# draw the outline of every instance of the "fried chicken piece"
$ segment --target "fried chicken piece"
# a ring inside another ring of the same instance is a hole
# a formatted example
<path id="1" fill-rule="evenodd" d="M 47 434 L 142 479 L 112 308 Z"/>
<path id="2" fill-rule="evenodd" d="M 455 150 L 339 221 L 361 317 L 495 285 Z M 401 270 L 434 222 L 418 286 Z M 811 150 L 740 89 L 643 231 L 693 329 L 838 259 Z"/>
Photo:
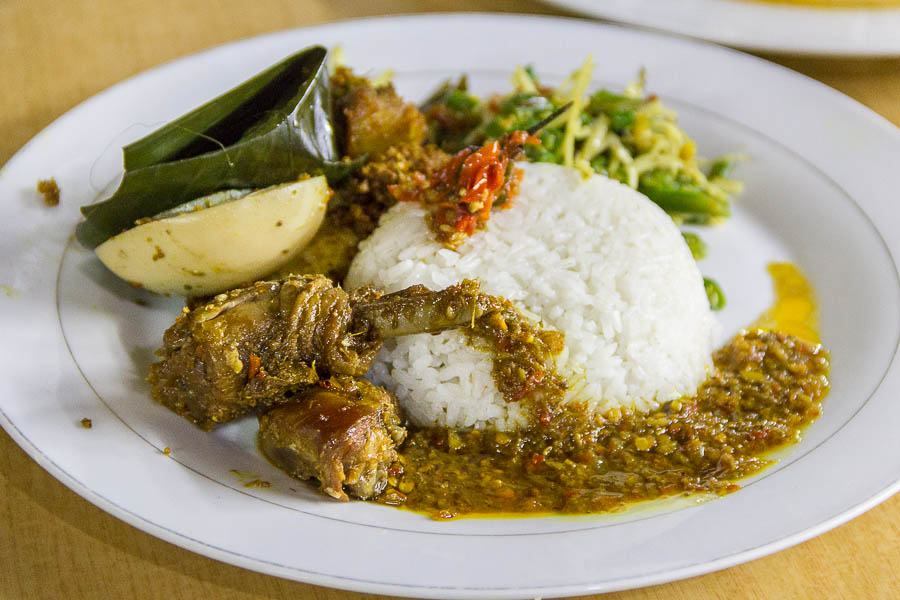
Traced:
<path id="1" fill-rule="evenodd" d="M 406 431 L 402 425 L 396 400 L 389 392 L 366 381 L 345 377 L 335 377 L 302 393 L 289 403 L 275 408 L 260 417 L 260 449 L 278 466 L 294 477 L 301 479 L 317 478 L 322 492 L 339 500 L 348 501 L 348 494 L 361 499 L 376 497 L 386 487 L 388 470 L 399 458 L 395 448 L 405 439 Z"/>
<path id="2" fill-rule="evenodd" d="M 206 430 L 246 414 L 286 402 L 309 387 L 333 375 L 364 376 L 385 338 L 413 333 L 433 332 L 468 324 L 483 313 L 495 300 L 477 293 L 477 283 L 468 281 L 435 293 L 419 285 L 384 296 L 369 286 L 347 293 L 319 274 L 258 283 L 215 296 L 208 304 L 184 311 L 164 334 L 161 361 L 151 365 L 149 379 L 154 399 Z"/>
<path id="3" fill-rule="evenodd" d="M 392 146 L 403 144 L 422 144 L 427 134 L 425 117 L 414 104 L 405 102 L 396 92 L 391 83 L 376 87 L 367 79 L 355 76 L 350 69 L 340 67 L 331 79 L 336 114 L 343 117 L 342 127 L 343 135 L 343 152 L 352 158 L 366 154 L 373 159 Z"/>
<path id="4" fill-rule="evenodd" d="M 151 365 L 149 379 L 155 399 L 206 430 L 260 407 L 265 407 L 317 382 L 321 374 L 340 373 L 363 375 L 380 347 L 380 341 L 349 335 L 351 306 L 362 299 L 373 299 L 378 295 L 372 288 L 364 288 L 349 295 L 322 276 L 290 277 L 279 282 L 259 282 L 248 288 L 240 288 L 216 296 L 208 303 L 192 310 L 186 308 L 164 335 L 162 361 Z"/>

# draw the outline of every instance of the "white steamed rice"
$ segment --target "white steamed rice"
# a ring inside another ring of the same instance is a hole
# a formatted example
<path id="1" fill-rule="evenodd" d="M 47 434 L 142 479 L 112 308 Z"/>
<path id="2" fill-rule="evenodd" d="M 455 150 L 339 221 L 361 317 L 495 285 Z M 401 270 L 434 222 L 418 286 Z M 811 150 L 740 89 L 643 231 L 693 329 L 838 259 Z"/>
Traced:
<path id="1" fill-rule="evenodd" d="M 628 187 L 599 175 L 586 179 L 575 170 L 548 164 L 522 164 L 525 173 L 511 209 L 495 211 L 486 228 L 452 251 L 435 241 L 419 204 L 400 203 L 384 214 L 376 231 L 362 243 L 344 284 L 350 289 L 369 283 L 389 293 L 417 283 L 437 290 L 467 278 L 478 278 L 485 293 L 506 297 L 550 328 L 565 333 L 566 350 L 557 359 L 558 370 L 569 382 L 566 400 L 585 402 L 597 415 L 622 406 L 645 412 L 666 401 L 693 393 L 705 376 L 719 325 L 710 312 L 700 273 L 683 238 L 671 219 L 651 201 Z M 369 376 L 397 394 L 410 420 L 420 425 L 512 428 L 523 421 L 518 403 L 506 403 L 491 379 L 491 356 L 468 346 L 462 332 L 450 331 L 435 335 L 414 335 L 387 341 Z"/>

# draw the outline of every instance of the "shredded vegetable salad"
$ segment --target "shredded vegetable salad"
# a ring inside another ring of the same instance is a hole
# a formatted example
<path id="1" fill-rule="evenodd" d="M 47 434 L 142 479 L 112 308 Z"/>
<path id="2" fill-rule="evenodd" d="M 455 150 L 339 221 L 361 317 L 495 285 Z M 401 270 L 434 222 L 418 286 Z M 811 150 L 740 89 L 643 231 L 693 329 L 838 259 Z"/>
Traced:
<path id="1" fill-rule="evenodd" d="M 517 67 L 511 75 L 512 92 L 482 100 L 469 93 L 465 76 L 454 84 L 447 82 L 421 106 L 429 122 L 431 141 L 447 151 L 456 151 L 474 144 L 482 144 L 519 130 L 527 130 L 564 106 L 570 105 L 537 134 L 540 144 L 526 146 L 528 160 L 559 164 L 575 168 L 586 174 L 597 173 L 610 177 L 640 191 L 666 211 L 679 224 L 709 225 L 729 217 L 731 198 L 742 191 L 742 184 L 726 175 L 740 156 L 728 156 L 709 161 L 699 158 L 696 144 L 678 124 L 676 112 L 664 106 L 659 97 L 645 92 L 646 74 L 642 69 L 636 80 L 619 93 L 607 90 L 589 91 L 594 61 L 589 58 L 557 87 L 544 86 L 532 67 Z M 712 306 L 719 309 L 724 305 L 724 295 L 715 281 L 707 278 L 705 282 Z M 705 253 L 696 251 L 703 243 L 696 234 L 688 234 L 688 241 L 698 261 Z"/>
<path id="2" fill-rule="evenodd" d="M 433 133 L 433 141 L 445 149 L 454 151 L 471 144 L 479 144 L 517 130 L 526 130 L 566 104 L 571 103 L 568 109 L 542 130 L 539 136 L 542 144 L 527 149 L 528 158 L 534 161 L 555 163 L 576 168 L 586 173 L 596 172 L 618 180 L 642 192 L 680 222 L 706 224 L 730 216 L 730 198 L 741 191 L 740 182 L 727 178 L 727 172 L 737 157 L 725 157 L 705 162 L 698 157 L 696 144 L 678 125 L 676 112 L 665 107 L 657 96 L 644 94 L 645 73 L 619 93 L 604 90 L 588 93 L 594 63 L 590 58 L 555 89 L 543 86 L 531 67 L 517 67 L 511 77 L 512 93 L 482 101 L 468 92 L 465 77 L 455 85 L 445 85 L 423 105 Z"/>

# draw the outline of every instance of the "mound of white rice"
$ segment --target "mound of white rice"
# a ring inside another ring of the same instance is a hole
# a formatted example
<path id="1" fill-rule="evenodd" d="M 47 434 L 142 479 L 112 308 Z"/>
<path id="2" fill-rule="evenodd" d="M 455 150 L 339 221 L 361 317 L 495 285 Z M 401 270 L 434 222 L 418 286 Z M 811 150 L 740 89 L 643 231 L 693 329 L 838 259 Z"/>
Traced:
<path id="1" fill-rule="evenodd" d="M 585 402 L 598 414 L 627 405 L 643 412 L 686 394 L 692 394 L 705 377 L 718 326 L 711 313 L 699 271 L 684 240 L 670 218 L 651 201 L 626 186 L 598 175 L 585 180 L 578 171 L 547 164 L 523 164 L 524 177 L 511 209 L 495 211 L 485 231 L 478 232 L 454 252 L 435 241 L 419 204 L 399 203 L 383 216 L 377 230 L 362 243 L 344 284 L 349 290 L 368 283 L 390 292 L 418 283 L 437 290 L 467 278 L 478 278 L 485 293 L 506 297 L 550 328 L 565 332 L 566 351 L 557 359 L 558 370 L 570 384 L 566 399 Z M 410 419 L 417 424 L 510 428 L 522 421 L 519 405 L 505 402 L 492 381 L 490 355 L 467 346 L 463 333 L 452 331 L 434 335 L 414 335 L 387 341 L 369 376 L 397 394 Z"/>

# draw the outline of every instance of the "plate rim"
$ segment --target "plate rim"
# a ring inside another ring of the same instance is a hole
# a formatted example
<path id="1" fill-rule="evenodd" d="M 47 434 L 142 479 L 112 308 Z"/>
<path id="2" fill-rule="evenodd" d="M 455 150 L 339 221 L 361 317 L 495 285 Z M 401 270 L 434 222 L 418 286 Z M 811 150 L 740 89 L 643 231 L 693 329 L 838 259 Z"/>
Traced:
<path id="1" fill-rule="evenodd" d="M 643 576 L 617 580 L 622 583 L 611 588 L 601 583 L 593 586 L 554 586 L 547 588 L 510 588 L 485 590 L 481 588 L 456 588 L 442 598 L 471 598 L 473 590 L 480 597 L 505 598 L 550 591 L 552 595 L 616 590 L 655 584 L 698 575 L 733 566 L 789 547 L 821 534 L 876 506 L 900 490 L 899 479 L 868 499 L 827 519 L 816 526 L 747 551 L 742 551 L 697 565 L 661 572 L 655 576 Z M 223 562 L 297 580 L 293 573 L 301 570 L 290 566 L 289 573 L 273 573 L 272 564 L 247 558 L 169 530 L 123 508 L 84 485 L 58 466 L 24 435 L 0 407 L 0 424 L 20 447 L 47 472 L 80 496 L 115 517 L 149 534 L 184 548 Z M 451 16 L 467 19 L 489 16 L 501 19 L 520 18 L 554 22 L 565 21 L 586 23 L 582 19 L 496 13 L 440 13 L 435 14 L 387 16 L 351 19 L 307 27 L 292 28 L 221 44 L 169 60 L 124 79 L 85 100 L 55 119 L 18 150 L 3 166 L 0 171 L 12 165 L 40 138 L 42 133 L 78 116 L 80 112 L 117 89 L 203 54 L 214 53 L 225 47 L 248 43 L 264 38 L 352 24 L 409 19 L 431 19 Z M 734 50 L 695 40 L 682 41 L 709 47 L 753 59 L 788 72 L 794 77 L 798 75 L 832 94 L 834 98 L 861 116 L 872 117 L 883 129 L 885 125 L 900 139 L 900 131 L 889 121 L 855 100 L 818 81 L 766 60 Z M 414 585 L 408 590 L 398 589 L 395 584 L 364 582 L 357 586 L 347 579 L 325 575 L 313 574 L 300 580 L 309 583 L 363 592 L 389 594 L 413 597 L 420 587 Z M 612 24 L 590 23 L 591 27 L 620 30 L 629 28 Z M 670 37 L 656 32 L 634 31 L 641 36 Z M 897 355 L 896 349 L 886 374 L 894 368 Z"/>

